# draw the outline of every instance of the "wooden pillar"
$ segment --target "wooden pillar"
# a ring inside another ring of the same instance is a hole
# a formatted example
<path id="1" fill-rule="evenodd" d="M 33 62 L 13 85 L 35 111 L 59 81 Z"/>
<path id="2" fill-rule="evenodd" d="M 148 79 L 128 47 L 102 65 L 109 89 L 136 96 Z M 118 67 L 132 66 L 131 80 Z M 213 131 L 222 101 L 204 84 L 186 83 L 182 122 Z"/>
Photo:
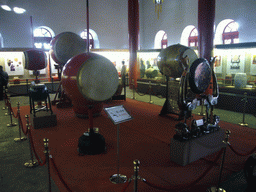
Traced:
<path id="1" fill-rule="evenodd" d="M 215 0 L 198 0 L 198 18 L 199 46 L 199 57 L 206 58 L 209 62 L 213 54 L 213 45 L 214 31 L 215 11 Z"/>
<path id="2" fill-rule="evenodd" d="M 198 0 L 198 18 L 199 46 L 199 57 L 201 57 L 206 59 L 210 62 L 211 58 L 213 55 L 213 47 L 214 31 L 215 11 L 215 0 Z M 211 64 L 212 74 L 212 75 L 210 83 L 208 87 L 204 93 L 206 95 L 212 95 L 213 93 L 213 67 Z"/>
<path id="3" fill-rule="evenodd" d="M 129 84 L 131 84 L 133 80 L 134 82 L 135 87 L 137 87 L 137 58 L 136 51 L 138 50 L 139 38 L 139 4 L 138 0 L 128 0 L 128 21 L 129 41 L 129 51 L 130 55 L 129 62 Z M 132 88 L 132 86 L 129 87 Z"/>

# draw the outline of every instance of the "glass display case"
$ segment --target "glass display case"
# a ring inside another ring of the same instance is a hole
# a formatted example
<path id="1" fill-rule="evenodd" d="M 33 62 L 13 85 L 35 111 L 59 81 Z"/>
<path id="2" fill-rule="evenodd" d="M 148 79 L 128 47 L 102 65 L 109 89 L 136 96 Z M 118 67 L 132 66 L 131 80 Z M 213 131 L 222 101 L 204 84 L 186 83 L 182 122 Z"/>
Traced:
<path id="1" fill-rule="evenodd" d="M 32 81 L 35 81 L 36 77 L 33 73 L 33 71 L 25 69 L 25 56 L 23 52 L 28 50 L 32 48 L 3 48 L 1 49 L 0 50 L 0 65 L 3 66 L 4 71 L 8 72 L 9 78 L 9 86 L 8 91 L 10 95 L 16 95 L 14 96 L 23 95 L 27 95 L 28 93 L 28 89 Z M 50 57 L 50 61 L 49 59 L 49 52 L 45 52 L 47 57 L 47 68 L 40 70 L 40 76 L 39 74 L 38 78 L 40 81 L 40 83 L 44 83 L 49 88 L 50 92 L 54 92 L 57 90 L 59 82 L 58 79 L 57 71 L 55 68 L 54 64 L 56 64 Z M 58 80 L 55 82 L 51 81 L 53 80 Z"/>
<path id="2" fill-rule="evenodd" d="M 115 66 L 117 70 L 119 73 L 120 74 L 122 66 L 122 61 L 124 61 L 126 66 L 127 74 L 129 70 L 129 50 L 127 49 L 91 49 L 91 52 L 101 55 L 105 57 L 111 61 Z"/>
<path id="3" fill-rule="evenodd" d="M 214 66 L 214 70 L 216 74 L 218 81 L 219 86 L 222 87 L 250 90 L 251 89 L 255 89 L 256 75 L 256 43 L 238 43 L 240 44 L 221 45 L 217 45 L 214 51 L 214 55 L 217 56 Z"/>
<path id="4" fill-rule="evenodd" d="M 10 82 L 14 79 L 18 79 L 23 80 L 34 78 L 33 71 L 25 69 L 25 57 L 23 52 L 28 50 L 31 48 L 25 48 L 15 49 L 8 48 L 4 49 L 0 49 L 0 65 L 4 67 L 2 68 L 8 73 Z M 57 70 L 56 70 L 54 65 L 56 64 L 51 57 L 49 61 L 49 52 L 45 52 L 47 57 L 47 68 L 40 70 L 40 77 L 42 78 L 46 78 L 55 77 L 57 73 Z"/>
<path id="5" fill-rule="evenodd" d="M 137 51 L 137 56 L 138 74 L 138 81 L 141 81 L 146 82 L 151 81 L 156 82 L 156 81 L 160 82 L 164 82 L 165 80 L 164 76 L 161 74 L 158 68 L 157 63 L 157 58 L 161 50 L 162 49 L 151 49 L 149 50 L 141 50 Z"/>

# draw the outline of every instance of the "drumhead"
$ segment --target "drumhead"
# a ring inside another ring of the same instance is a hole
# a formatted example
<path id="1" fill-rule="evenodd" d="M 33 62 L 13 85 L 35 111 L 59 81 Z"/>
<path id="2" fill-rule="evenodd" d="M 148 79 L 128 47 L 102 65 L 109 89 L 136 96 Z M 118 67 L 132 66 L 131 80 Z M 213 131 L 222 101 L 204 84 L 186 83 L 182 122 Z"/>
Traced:
<path id="1" fill-rule="evenodd" d="M 46 55 L 44 51 L 36 50 L 32 49 L 32 50 L 25 51 L 23 52 L 25 57 L 25 69 L 30 70 L 39 70 L 43 69 L 47 67 L 47 59 Z"/>
<path id="2" fill-rule="evenodd" d="M 198 58 L 196 54 L 193 49 L 190 48 L 179 44 L 175 44 L 164 49 L 159 53 L 158 58 L 157 64 L 160 71 L 163 75 L 170 77 L 176 78 L 180 78 L 184 70 L 187 66 L 187 62 L 186 64 L 183 60 L 187 55 L 188 63 L 188 67 Z"/>
<path id="3" fill-rule="evenodd" d="M 104 101 L 109 99 L 114 95 L 117 90 L 118 84 L 119 84 L 118 73 L 113 63 L 104 57 L 96 54 L 92 54 L 92 57 L 91 57 L 82 64 L 77 75 L 77 82 L 79 90 L 84 97 L 89 100 L 94 101 Z"/>
<path id="4" fill-rule="evenodd" d="M 189 75 L 189 84 L 192 91 L 193 92 L 197 94 L 200 94 L 204 92 L 208 87 L 210 83 L 211 79 L 211 69 L 209 64 L 207 60 L 203 58 L 199 58 L 193 62 L 190 68 Z"/>
<path id="5" fill-rule="evenodd" d="M 82 53 L 86 52 L 86 42 L 78 35 L 74 33 L 70 32 L 63 32 L 56 36 L 51 42 L 51 52 L 53 55 L 52 57 L 55 62 L 61 65 L 65 65 L 68 60 L 74 56 Z"/>

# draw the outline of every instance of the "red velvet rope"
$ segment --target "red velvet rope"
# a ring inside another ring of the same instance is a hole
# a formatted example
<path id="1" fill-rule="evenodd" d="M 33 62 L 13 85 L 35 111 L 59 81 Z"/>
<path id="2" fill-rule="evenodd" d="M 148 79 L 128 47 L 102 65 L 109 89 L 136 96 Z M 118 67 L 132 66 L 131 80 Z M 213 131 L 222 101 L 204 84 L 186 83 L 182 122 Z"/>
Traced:
<path id="1" fill-rule="evenodd" d="M 230 148 L 236 155 L 241 156 L 247 156 L 251 154 L 256 151 L 256 147 L 252 149 L 252 150 L 247 153 L 243 154 L 236 151 L 234 149 L 231 145 L 228 145 Z"/>
<path id="2" fill-rule="evenodd" d="M 12 114 L 14 118 L 18 118 L 18 111 L 16 115 L 14 114 L 10 101 L 9 103 L 9 99 L 8 99 L 4 101 L 7 102 L 5 104 L 9 109 Z"/>
<path id="3" fill-rule="evenodd" d="M 123 188 L 121 192 L 125 192 L 127 188 L 128 188 L 132 180 L 130 178 L 127 183 L 126 181 L 126 183 Z"/>
<path id="4" fill-rule="evenodd" d="M 151 90 L 154 96 L 158 97 L 159 98 L 164 98 L 164 97 L 160 95 L 159 97 L 152 89 L 151 87 Z"/>
<path id="5" fill-rule="evenodd" d="M 35 150 L 33 141 L 30 130 L 28 128 L 29 131 L 29 135 L 28 133 L 30 140 L 30 144 L 31 142 L 32 149 L 38 162 L 40 166 L 42 166 L 46 164 L 46 158 L 42 164 L 41 162 L 38 155 L 37 154 Z"/>
<path id="6" fill-rule="evenodd" d="M 64 180 L 59 172 L 57 167 L 53 158 L 50 158 L 51 161 L 55 171 L 56 171 L 57 174 L 59 178 L 63 184 L 69 192 L 73 192 L 72 191 L 68 186 Z"/>
<path id="7" fill-rule="evenodd" d="M 26 135 L 28 134 L 28 130 L 27 128 L 25 132 L 24 129 L 22 121 L 20 114 L 19 115 L 18 117 L 19 125 L 21 129 L 25 136 Z"/>
<path id="8" fill-rule="evenodd" d="M 159 186 L 161 185 L 154 184 L 145 180 L 144 178 L 143 181 L 143 182 L 152 187 L 160 190 L 168 191 L 175 190 L 180 190 L 185 188 L 183 187 L 189 188 L 193 186 L 205 177 L 208 172 L 213 168 L 214 164 L 213 164 L 207 168 L 207 169 L 199 178 L 192 182 L 188 184 L 184 184 L 175 186 Z M 222 148 L 218 154 L 215 160 L 214 159 L 214 163 L 216 163 L 220 157 L 224 150 L 224 148 Z"/>

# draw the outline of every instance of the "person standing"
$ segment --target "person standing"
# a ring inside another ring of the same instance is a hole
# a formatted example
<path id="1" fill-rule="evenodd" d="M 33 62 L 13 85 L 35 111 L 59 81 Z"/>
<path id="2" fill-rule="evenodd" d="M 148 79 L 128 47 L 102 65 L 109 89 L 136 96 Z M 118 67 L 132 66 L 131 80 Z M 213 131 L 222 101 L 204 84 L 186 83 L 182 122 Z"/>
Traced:
<path id="1" fill-rule="evenodd" d="M 121 75 L 122 81 L 122 85 L 125 86 L 126 72 L 126 68 L 125 61 L 122 61 Z"/>
<path id="2" fill-rule="evenodd" d="M 0 66 L 0 100 L 3 100 L 3 95 L 4 87 L 6 90 L 8 83 L 9 77 L 7 72 L 3 71 L 3 66 Z"/>

